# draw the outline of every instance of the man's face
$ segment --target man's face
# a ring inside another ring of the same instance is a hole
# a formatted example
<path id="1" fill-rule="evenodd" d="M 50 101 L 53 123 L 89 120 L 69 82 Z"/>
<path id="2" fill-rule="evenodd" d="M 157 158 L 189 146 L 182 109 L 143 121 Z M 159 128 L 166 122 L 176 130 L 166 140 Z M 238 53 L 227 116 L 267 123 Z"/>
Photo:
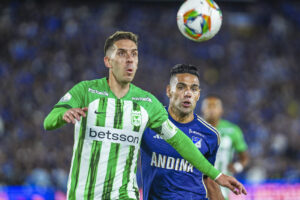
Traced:
<path id="1" fill-rule="evenodd" d="M 124 40 L 120 40 L 116 41 L 109 51 L 107 57 L 106 55 L 107 61 L 106 66 L 110 69 L 113 75 L 118 82 L 123 83 L 130 83 L 133 79 L 135 75 L 137 69 L 138 61 L 138 54 L 137 45 L 132 41 L 128 39 L 122 39 Z"/>
<path id="2" fill-rule="evenodd" d="M 192 113 L 195 108 L 196 104 L 199 99 L 200 95 L 199 80 L 197 76 L 188 73 L 185 73 L 181 74 L 177 74 L 171 78 L 170 84 L 167 88 L 167 94 L 169 98 L 170 102 L 170 107 L 171 107 L 181 114 L 186 115 Z"/>
<path id="3" fill-rule="evenodd" d="M 204 100 L 202 104 L 202 111 L 204 119 L 206 119 L 208 121 L 214 121 L 219 120 L 219 119 L 222 115 L 223 112 L 222 103 L 220 99 L 213 97 L 209 97 Z"/>

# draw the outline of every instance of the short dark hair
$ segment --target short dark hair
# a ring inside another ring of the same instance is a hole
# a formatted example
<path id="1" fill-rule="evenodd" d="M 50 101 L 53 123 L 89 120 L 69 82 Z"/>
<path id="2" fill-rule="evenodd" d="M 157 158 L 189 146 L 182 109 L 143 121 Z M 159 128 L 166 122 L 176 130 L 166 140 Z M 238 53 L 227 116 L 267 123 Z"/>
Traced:
<path id="1" fill-rule="evenodd" d="M 175 75 L 178 74 L 187 73 L 197 76 L 198 80 L 199 79 L 199 75 L 198 68 L 196 66 L 189 64 L 176 64 L 170 71 L 170 78 Z"/>
<path id="2" fill-rule="evenodd" d="M 131 32 L 119 31 L 116 32 L 110 36 L 109 36 L 105 42 L 104 49 L 104 55 L 106 55 L 107 51 L 115 42 L 120 40 L 127 39 L 133 41 L 137 46 L 138 44 L 138 36 L 135 34 Z"/>

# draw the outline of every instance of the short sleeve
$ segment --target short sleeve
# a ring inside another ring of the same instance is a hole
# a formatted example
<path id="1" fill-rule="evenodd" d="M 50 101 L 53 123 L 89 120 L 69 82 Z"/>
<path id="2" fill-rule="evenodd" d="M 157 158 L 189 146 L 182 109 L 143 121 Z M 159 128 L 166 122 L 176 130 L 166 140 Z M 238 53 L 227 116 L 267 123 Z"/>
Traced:
<path id="1" fill-rule="evenodd" d="M 59 101 L 54 107 L 55 108 L 59 107 L 72 108 L 80 108 L 84 106 L 84 97 L 86 93 L 85 87 L 85 83 L 84 81 L 77 84 L 66 93 Z"/>
<path id="2" fill-rule="evenodd" d="M 243 136 L 243 134 L 241 130 L 237 125 L 235 128 L 233 140 L 233 143 L 234 147 L 237 152 L 242 152 L 246 150 L 248 149 L 246 148 L 248 148 Z"/>

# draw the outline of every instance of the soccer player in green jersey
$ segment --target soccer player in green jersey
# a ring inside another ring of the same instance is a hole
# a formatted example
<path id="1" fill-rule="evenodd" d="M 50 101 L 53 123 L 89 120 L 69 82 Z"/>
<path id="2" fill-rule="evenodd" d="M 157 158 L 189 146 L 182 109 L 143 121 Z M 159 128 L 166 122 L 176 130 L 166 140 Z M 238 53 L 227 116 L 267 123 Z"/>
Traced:
<path id="1" fill-rule="evenodd" d="M 168 120 L 168 114 L 160 102 L 151 94 L 131 84 L 138 66 L 138 47 L 137 36 L 130 32 L 117 31 L 107 39 L 104 46 L 104 64 L 109 70 L 109 77 L 88 81 L 82 81 L 76 85 L 64 95 L 45 119 L 43 127 L 47 130 L 52 130 L 60 127 L 67 123 L 75 124 L 73 154 L 69 178 L 67 196 L 68 200 L 83 199 L 89 200 L 98 199 L 140 199 L 136 181 L 137 160 L 142 134 L 147 126 L 154 130 L 171 145 L 188 161 L 198 169 L 221 185 L 229 188 L 237 194 L 247 193 L 243 185 L 234 178 L 223 174 L 212 166 L 204 157 L 189 138 Z"/>
<path id="2" fill-rule="evenodd" d="M 243 134 L 240 128 L 236 125 L 228 121 L 221 118 L 223 113 L 223 108 L 221 99 L 217 96 L 213 95 L 209 95 L 203 100 L 202 107 L 202 112 L 205 120 L 215 127 L 216 127 L 220 134 L 221 138 L 221 143 L 218 151 L 216 160 L 215 164 L 216 168 L 227 174 L 232 175 L 236 173 L 240 173 L 249 162 L 249 157 L 247 151 L 247 145 L 243 137 Z M 221 187 L 222 192 L 225 199 L 229 199 L 229 190 Z M 233 162 L 233 157 L 235 151 L 238 155 L 237 161 Z"/>

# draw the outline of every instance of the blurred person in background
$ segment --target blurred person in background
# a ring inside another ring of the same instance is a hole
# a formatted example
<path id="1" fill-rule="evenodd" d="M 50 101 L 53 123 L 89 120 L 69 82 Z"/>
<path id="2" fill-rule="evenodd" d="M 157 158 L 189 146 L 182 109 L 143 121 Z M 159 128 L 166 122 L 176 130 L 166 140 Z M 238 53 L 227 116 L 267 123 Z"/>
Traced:
<path id="1" fill-rule="evenodd" d="M 221 137 L 221 141 L 215 164 L 216 168 L 227 174 L 234 175 L 234 174 L 242 172 L 244 168 L 248 165 L 249 159 L 247 148 L 248 148 L 243 136 L 241 129 L 237 125 L 230 122 L 228 120 L 222 119 L 223 111 L 223 106 L 220 97 L 213 95 L 207 95 L 203 101 L 201 109 L 203 114 L 204 119 L 217 129 L 219 132 Z M 222 192 L 226 200 L 228 200 L 229 196 L 229 191 L 225 188 L 221 187 Z M 234 154 L 237 151 L 237 160 L 233 162 Z"/>
<path id="2" fill-rule="evenodd" d="M 141 184 L 144 199 L 167 199 L 177 200 L 186 199 L 221 200 L 223 197 L 219 186 L 214 184 L 213 181 L 207 181 L 208 177 L 196 169 L 189 163 L 185 160 L 153 130 L 147 128 L 142 139 L 141 148 Z M 169 114 L 169 119 L 191 139 L 200 152 L 207 158 L 212 165 L 214 165 L 220 141 L 219 134 L 215 128 L 208 124 L 193 112 L 200 97 L 200 83 L 198 70 L 196 66 L 183 64 L 177 64 L 171 69 L 170 76 L 170 81 L 166 90 L 169 101 L 169 105 L 166 109 Z"/>
<path id="3" fill-rule="evenodd" d="M 109 70 L 108 78 L 104 78 L 80 82 L 67 92 L 53 108 L 44 121 L 44 130 L 53 130 L 61 127 L 67 123 L 73 123 L 75 127 L 74 145 L 72 163 L 69 177 L 67 198 L 70 200 L 82 198 L 93 199 L 140 199 L 136 181 L 136 167 L 141 138 L 146 127 L 153 129 L 185 158 L 198 169 L 221 185 L 227 187 L 237 194 L 247 193 L 243 185 L 234 178 L 223 174 L 213 167 L 198 150 L 191 140 L 168 119 L 168 114 L 162 105 L 154 96 L 132 84 L 138 65 L 138 38 L 133 32 L 118 31 L 107 38 L 104 47 L 104 64 Z"/>

